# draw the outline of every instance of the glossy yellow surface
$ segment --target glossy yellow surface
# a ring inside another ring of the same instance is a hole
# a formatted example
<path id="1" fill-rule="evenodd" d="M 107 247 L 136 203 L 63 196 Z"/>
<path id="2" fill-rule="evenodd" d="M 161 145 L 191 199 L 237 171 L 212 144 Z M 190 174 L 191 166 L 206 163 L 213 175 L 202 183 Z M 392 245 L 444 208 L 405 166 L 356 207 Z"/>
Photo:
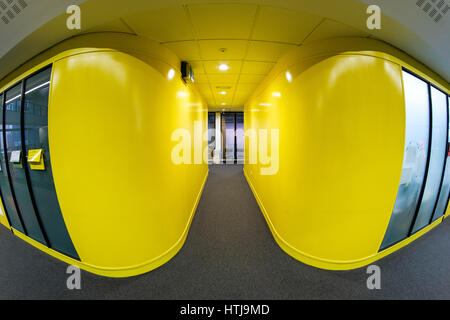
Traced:
<path id="1" fill-rule="evenodd" d="M 77 262 L 37 243 L 14 229 L 15 234 L 44 251 L 62 260 L 98 274 L 115 277 L 131 276 L 154 269 L 172 258 L 183 245 L 207 176 L 208 169 L 206 164 L 185 164 L 177 165 L 171 161 L 171 150 L 177 143 L 171 140 L 172 134 L 177 129 L 187 130 L 194 138 L 194 122 L 201 123 L 195 128 L 201 136 L 207 128 L 207 109 L 200 96 L 182 82 L 179 71 L 179 60 L 169 51 L 141 38 L 117 34 L 95 34 L 69 40 L 50 50 L 52 56 L 47 60 L 37 57 L 34 65 L 27 73 L 53 62 L 53 67 L 49 106 L 49 139 L 53 174 L 59 202 L 69 233 L 81 260 Z M 171 69 L 176 71 L 175 77 L 171 80 L 168 74 Z M 199 147 L 203 150 L 207 142 L 202 140 Z M 191 155 L 196 154 L 193 142 Z"/>
<path id="2" fill-rule="evenodd" d="M 10 226 L 8 220 L 6 216 L 4 207 L 2 202 L 0 202 L 0 224 L 4 225 L 5 227 L 10 228 Z"/>
<path id="3" fill-rule="evenodd" d="M 384 45 L 372 40 L 346 39 L 320 42 L 300 48 L 280 61 L 277 67 L 245 106 L 245 129 L 279 129 L 279 171 L 273 175 L 264 175 L 261 170 L 268 165 L 246 164 L 244 168 L 245 174 L 277 242 L 291 256 L 310 265 L 327 269 L 349 269 L 364 265 L 381 257 L 378 251 L 388 225 L 395 202 L 401 174 L 404 146 L 405 116 L 401 68 L 403 64 L 400 60 L 378 50 L 386 49 Z M 248 140 L 245 159 L 249 159 Z M 409 243 L 410 239 L 399 245 Z"/>

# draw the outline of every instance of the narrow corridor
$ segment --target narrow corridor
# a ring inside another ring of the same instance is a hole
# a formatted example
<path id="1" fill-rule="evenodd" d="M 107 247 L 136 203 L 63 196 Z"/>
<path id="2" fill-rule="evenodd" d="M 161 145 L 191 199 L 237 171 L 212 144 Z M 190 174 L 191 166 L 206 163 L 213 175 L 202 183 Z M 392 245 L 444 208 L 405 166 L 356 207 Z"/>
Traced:
<path id="1" fill-rule="evenodd" d="M 268 299 L 354 299 L 358 298 L 415 299 L 450 298 L 450 284 L 442 280 L 450 271 L 450 262 L 447 255 L 439 253 L 450 251 L 450 225 L 448 221 L 438 226 L 435 231 L 424 236 L 408 246 L 376 263 L 381 268 L 382 290 L 368 290 L 366 286 L 366 268 L 339 272 L 322 270 L 308 266 L 295 260 L 283 252 L 274 241 L 242 172 L 242 165 L 210 166 L 210 173 L 200 202 L 185 244 L 178 254 L 166 264 L 155 270 L 140 276 L 118 279 L 101 277 L 82 271 L 82 289 L 70 291 L 66 287 L 67 265 L 36 249 L 9 233 L 5 228 L 0 228 L 0 299 L 73 299 Z"/>

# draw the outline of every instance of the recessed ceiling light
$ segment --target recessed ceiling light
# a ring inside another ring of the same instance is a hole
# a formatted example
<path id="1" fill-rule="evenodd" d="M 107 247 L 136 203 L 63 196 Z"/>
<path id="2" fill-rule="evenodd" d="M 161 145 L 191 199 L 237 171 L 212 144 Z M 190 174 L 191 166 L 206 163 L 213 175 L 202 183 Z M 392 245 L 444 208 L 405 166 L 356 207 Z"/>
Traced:
<path id="1" fill-rule="evenodd" d="M 167 76 L 168 80 L 172 80 L 173 79 L 175 75 L 175 71 L 174 69 L 170 69 Z"/>
<path id="2" fill-rule="evenodd" d="M 225 91 L 221 91 L 220 94 L 225 95 L 228 93 Z"/>
<path id="3" fill-rule="evenodd" d="M 292 75 L 288 70 L 286 73 L 286 78 L 288 82 L 291 82 L 292 80 Z"/>
<path id="4" fill-rule="evenodd" d="M 279 92 L 273 92 L 272 95 L 273 96 L 278 98 L 281 97 L 281 93 Z"/>
<path id="5" fill-rule="evenodd" d="M 229 70 L 229 66 L 226 64 L 220 64 L 218 67 L 219 70 L 221 71 L 225 71 Z"/>
<path id="6" fill-rule="evenodd" d="M 228 104 L 226 103 L 221 103 L 221 105 L 225 106 L 226 105 Z"/>

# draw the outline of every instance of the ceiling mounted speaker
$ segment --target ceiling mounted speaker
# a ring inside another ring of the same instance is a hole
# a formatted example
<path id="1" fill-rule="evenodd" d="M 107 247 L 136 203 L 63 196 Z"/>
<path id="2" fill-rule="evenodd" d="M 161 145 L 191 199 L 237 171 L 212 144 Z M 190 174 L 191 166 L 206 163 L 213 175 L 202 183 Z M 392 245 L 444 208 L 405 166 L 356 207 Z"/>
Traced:
<path id="1" fill-rule="evenodd" d="M 28 6 L 25 0 L 0 0 L 0 18 L 3 22 L 4 24 L 8 24 L 18 15 Z"/>
<path id="2" fill-rule="evenodd" d="M 437 23 L 441 21 L 443 17 L 447 14 L 450 9 L 450 4 L 449 0 L 418 0 L 416 3 L 417 6 L 422 9 L 423 12 L 427 14 L 427 16 L 435 22 Z"/>
<path id="3" fill-rule="evenodd" d="M 194 74 L 192 68 L 192 67 L 188 62 L 184 61 L 182 61 L 181 64 L 181 69 L 182 79 L 187 83 L 193 83 L 194 81 Z"/>

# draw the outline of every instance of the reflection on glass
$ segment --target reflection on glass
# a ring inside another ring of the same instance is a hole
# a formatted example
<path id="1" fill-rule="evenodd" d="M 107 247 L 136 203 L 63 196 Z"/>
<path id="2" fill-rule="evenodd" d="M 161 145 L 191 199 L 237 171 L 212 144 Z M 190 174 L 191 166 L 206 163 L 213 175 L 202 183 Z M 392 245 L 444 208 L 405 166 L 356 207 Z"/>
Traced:
<path id="1" fill-rule="evenodd" d="M 10 223 L 12 227 L 21 232 L 25 234 L 25 231 L 20 220 L 14 200 L 11 190 L 7 172 L 7 168 L 6 166 L 8 162 L 5 159 L 5 154 L 3 136 L 0 136 L 0 160 L 1 164 L 0 181 L 0 185 L 1 195 L 3 202 L 4 207 Z M 2 133 L 3 131 L 3 95 L 0 95 L 0 103 L 1 107 L 0 116 L 0 127 Z"/>
<path id="2" fill-rule="evenodd" d="M 234 163 L 235 155 L 235 114 L 233 113 L 224 113 L 223 116 L 225 123 L 225 159 L 227 163 Z"/>
<path id="3" fill-rule="evenodd" d="M 430 117 L 429 112 L 428 84 L 416 77 L 404 71 L 403 76 L 405 96 L 405 113 L 406 115 L 405 146 L 403 165 L 400 184 L 396 200 L 390 221 L 384 238 L 381 246 L 381 250 L 407 237 L 417 208 L 418 200 L 423 183 L 427 158 L 429 135 L 429 121 Z"/>
<path id="4" fill-rule="evenodd" d="M 237 159 L 238 163 L 243 163 L 244 161 L 244 142 L 245 144 L 244 135 L 244 117 L 243 113 L 237 113 L 236 116 L 236 139 Z"/>
<path id="5" fill-rule="evenodd" d="M 208 115 L 208 160 L 212 162 L 214 155 L 214 150 L 216 149 L 215 128 L 215 113 L 213 112 L 209 112 Z"/>
<path id="6" fill-rule="evenodd" d="M 48 137 L 48 109 L 49 87 L 51 72 L 51 68 L 47 69 L 26 80 L 25 85 L 24 118 L 24 126 L 25 149 L 27 154 L 30 149 L 43 149 L 45 170 L 31 170 L 28 165 L 30 184 L 30 191 L 34 196 L 37 209 L 40 215 L 44 230 L 46 232 L 50 247 L 67 255 L 77 258 L 78 256 L 67 231 L 62 215 L 55 190 L 50 160 L 50 153 Z"/>
<path id="7" fill-rule="evenodd" d="M 426 183 L 419 211 L 412 231 L 416 232 L 429 224 L 437 199 L 440 187 L 442 175 L 444 168 L 445 153 L 447 142 L 447 106 L 446 95 L 433 87 L 431 87 L 432 109 L 432 138 L 430 158 Z"/>
<path id="8" fill-rule="evenodd" d="M 447 208 L 448 201 L 450 189 L 450 131 L 450 124 L 449 122 L 448 132 L 448 136 L 446 154 L 447 157 L 445 171 L 441 189 L 438 200 L 433 217 L 432 216 L 432 221 L 436 220 L 444 215 Z M 447 108 L 447 112 L 449 112 L 448 106 L 450 105 L 450 97 L 447 97 L 447 101 L 448 105 Z"/>
<path id="9" fill-rule="evenodd" d="M 15 197 L 18 210 L 22 218 L 28 236 L 41 243 L 46 244 L 45 240 L 35 213 L 31 197 L 28 188 L 24 167 L 26 164 L 25 157 L 22 153 L 22 142 L 20 126 L 21 122 L 20 116 L 21 110 L 21 83 L 15 86 L 6 92 L 5 111 L 5 132 L 7 155 L 7 159 L 11 180 L 13 193 Z M 20 153 L 20 161 L 12 163 L 10 160 L 13 152 Z"/>

